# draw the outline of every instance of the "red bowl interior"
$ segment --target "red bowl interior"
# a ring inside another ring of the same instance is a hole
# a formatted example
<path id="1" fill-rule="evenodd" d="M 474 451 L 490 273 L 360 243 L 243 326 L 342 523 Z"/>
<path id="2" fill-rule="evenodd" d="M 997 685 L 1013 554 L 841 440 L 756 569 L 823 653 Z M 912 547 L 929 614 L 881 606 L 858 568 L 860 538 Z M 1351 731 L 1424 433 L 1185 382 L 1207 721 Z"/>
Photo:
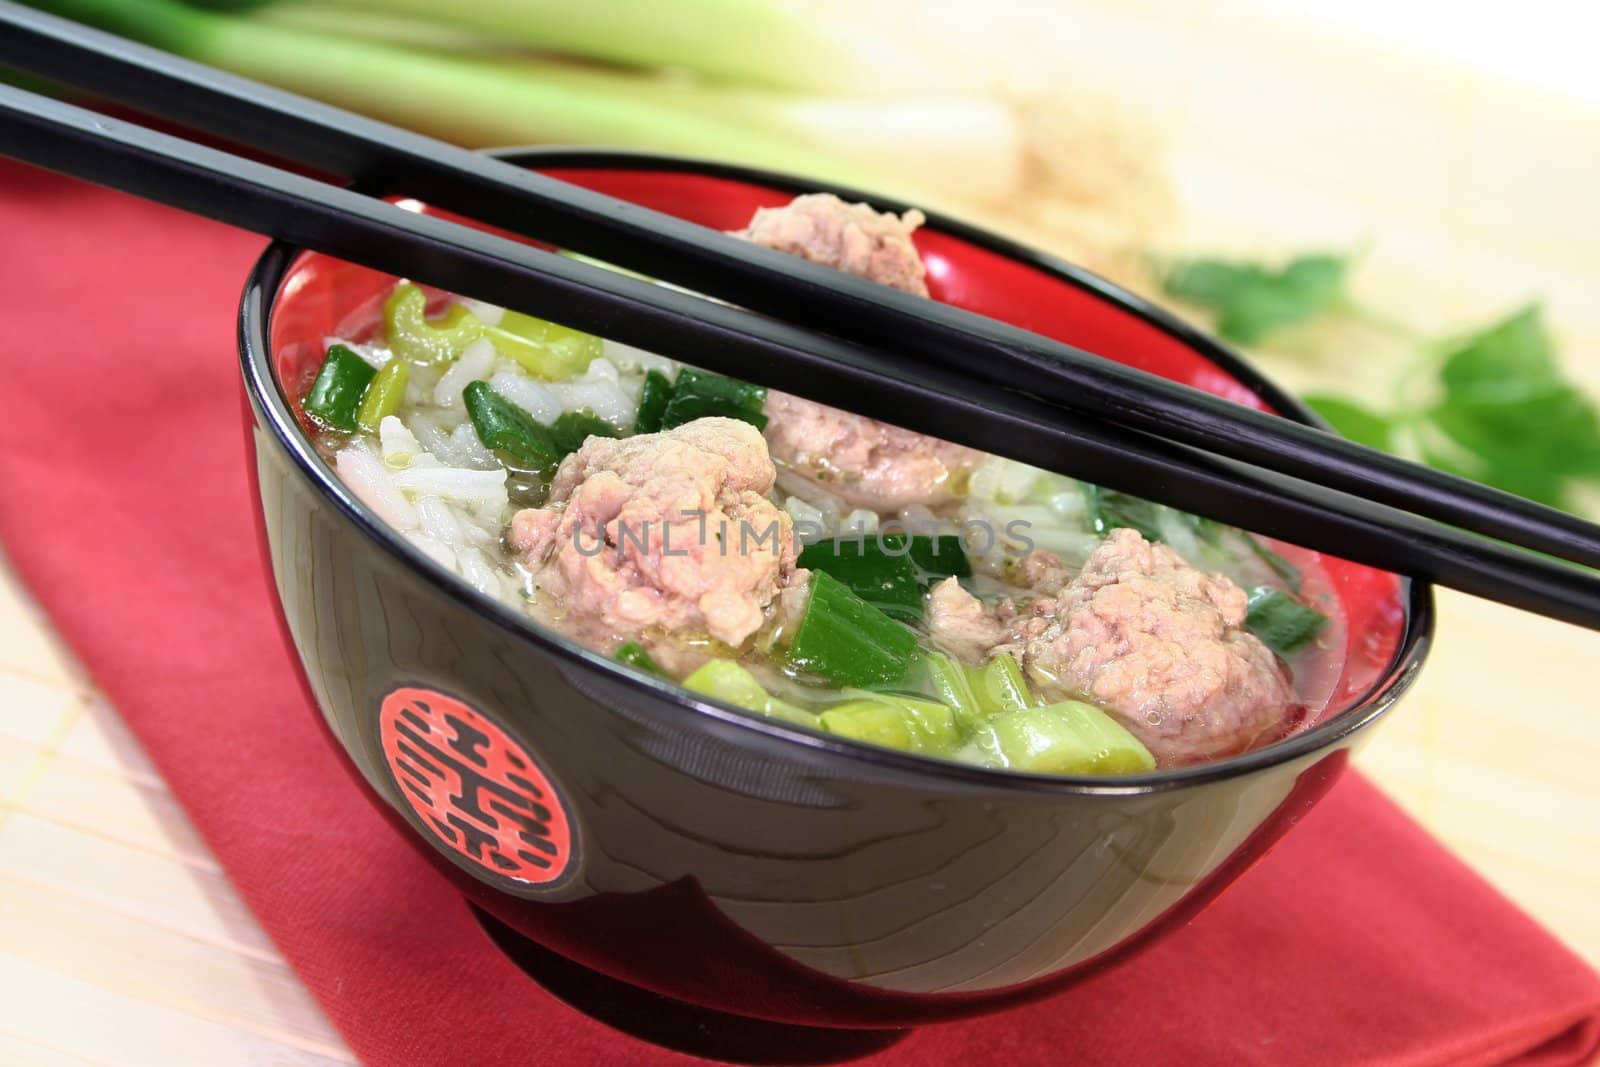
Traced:
<path id="1" fill-rule="evenodd" d="M 1268 407 L 1256 393 L 1162 324 L 1102 293 L 930 226 L 919 231 L 916 240 L 927 267 L 933 297 L 1031 330 L 1129 365 L 1262 409 Z M 362 337 L 375 327 L 377 305 L 396 278 L 319 254 L 302 254 L 288 271 L 275 304 L 269 331 L 274 364 L 285 392 L 295 407 L 322 359 L 325 336 Z M 1406 631 L 1405 584 L 1394 574 L 1293 546 L 1277 546 L 1296 564 L 1319 563 L 1346 621 L 1343 654 L 1327 657 L 1334 676 L 1316 686 L 1330 694 L 1323 707 L 1309 709 L 1316 719 L 1351 708 L 1385 676 Z M 667 170 L 547 168 L 545 174 L 718 229 L 742 229 L 756 208 L 786 203 L 793 194 L 743 180 Z"/>

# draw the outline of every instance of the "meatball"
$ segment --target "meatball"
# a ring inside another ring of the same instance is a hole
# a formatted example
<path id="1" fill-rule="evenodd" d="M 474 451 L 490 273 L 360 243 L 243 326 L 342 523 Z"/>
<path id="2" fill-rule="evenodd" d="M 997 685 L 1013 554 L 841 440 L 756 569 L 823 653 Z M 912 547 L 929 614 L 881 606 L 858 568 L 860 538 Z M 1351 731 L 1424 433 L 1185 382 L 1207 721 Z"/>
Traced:
<path id="1" fill-rule="evenodd" d="M 773 458 L 789 471 L 852 505 L 888 514 L 914 504 L 935 507 L 960 497 L 965 491 L 965 475 L 981 457 L 973 450 L 784 393 L 770 392 L 766 404 L 766 436 Z"/>
<path id="2" fill-rule="evenodd" d="M 1016 656 L 1030 679 L 1047 698 L 1084 698 L 1116 716 L 1165 765 L 1180 765 L 1240 753 L 1281 725 L 1295 696 L 1275 655 L 1245 628 L 1246 593 L 1225 576 L 1199 571 L 1166 545 L 1148 543 L 1136 530 L 1114 530 L 1072 579 L 1062 587 L 1060 560 L 1045 552 L 1020 564 L 1016 576 L 1039 581 L 1034 598 L 1020 605 L 1004 600 L 992 611 L 950 579 L 936 587 L 929 600 L 928 621 L 932 641 L 967 662 L 976 663 L 1000 652 Z"/>
<path id="3" fill-rule="evenodd" d="M 964 475 L 982 457 L 976 451 L 787 394 L 771 392 L 766 403 L 768 445 L 776 462 L 803 480 L 845 500 L 849 505 L 889 513 L 913 504 L 938 507 L 964 493 Z M 865 204 L 848 204 L 829 193 L 800 196 L 784 208 L 760 209 L 742 236 L 759 244 L 926 297 L 925 269 L 910 236 L 923 219 L 915 210 L 902 216 L 877 212 Z"/>
<path id="4" fill-rule="evenodd" d="M 865 203 L 848 204 L 833 194 L 818 193 L 799 196 L 783 207 L 758 209 L 749 226 L 739 235 L 758 244 L 925 297 L 929 295 L 925 280 L 925 268 L 910 236 L 924 221 L 922 214 L 912 209 L 902 216 L 877 212 Z"/>
<path id="5" fill-rule="evenodd" d="M 606 649 L 645 633 L 711 637 L 736 648 L 762 626 L 778 592 L 809 576 L 795 567 L 797 549 L 789 516 L 766 498 L 776 475 L 760 432 L 745 422 L 707 417 L 664 432 L 618 439 L 593 436 L 562 463 L 552 482 L 548 505 L 516 513 L 508 540 L 534 578 L 535 600 L 557 626 Z"/>

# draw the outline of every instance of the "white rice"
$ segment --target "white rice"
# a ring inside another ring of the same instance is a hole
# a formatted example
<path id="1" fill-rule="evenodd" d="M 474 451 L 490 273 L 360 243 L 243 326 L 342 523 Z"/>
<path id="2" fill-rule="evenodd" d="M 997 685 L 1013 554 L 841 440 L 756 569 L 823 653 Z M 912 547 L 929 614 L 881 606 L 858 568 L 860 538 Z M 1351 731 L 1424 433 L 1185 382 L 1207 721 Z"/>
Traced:
<path id="1" fill-rule="evenodd" d="M 462 393 L 467 385 L 488 375 L 498 358 L 498 353 L 492 342 L 485 338 L 480 338 L 467 346 L 456 361 L 441 375 L 433 391 L 432 400 L 437 407 L 447 409 L 462 407 Z"/>
<path id="2" fill-rule="evenodd" d="M 618 367 L 602 357 L 594 360 L 583 375 L 566 383 L 553 383 L 547 387 L 558 397 L 564 411 L 578 411 L 587 409 L 600 418 L 621 429 L 627 429 L 632 425 L 637 409 L 637 400 L 630 398 L 629 391 L 623 387 Z"/>
<path id="3" fill-rule="evenodd" d="M 549 424 L 563 412 L 562 398 L 549 386 L 536 381 L 526 375 L 510 371 L 501 371 L 489 379 L 491 389 L 508 401 L 524 410 L 540 423 Z"/>

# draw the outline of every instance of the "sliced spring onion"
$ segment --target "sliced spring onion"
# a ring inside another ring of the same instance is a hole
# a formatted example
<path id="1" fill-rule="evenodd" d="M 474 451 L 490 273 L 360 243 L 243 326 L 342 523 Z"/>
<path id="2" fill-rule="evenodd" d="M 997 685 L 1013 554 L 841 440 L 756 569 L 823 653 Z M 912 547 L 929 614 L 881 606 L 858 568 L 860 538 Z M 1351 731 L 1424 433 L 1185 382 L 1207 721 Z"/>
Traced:
<path id="1" fill-rule="evenodd" d="M 912 621 L 920 619 L 923 613 L 923 588 L 917 568 L 904 550 L 903 541 L 899 547 L 881 545 L 876 537 L 864 535 L 861 539 L 847 538 L 819 541 L 808 546 L 799 554 L 797 566 L 830 574 L 868 603 L 894 618 Z"/>
<path id="2" fill-rule="evenodd" d="M 357 416 L 357 425 L 364 432 L 377 434 L 379 425 L 384 418 L 397 412 L 403 400 L 409 378 L 409 364 L 402 359 L 392 359 L 377 372 L 363 398 Z"/>
<path id="3" fill-rule="evenodd" d="M 1117 528 L 1132 528 L 1148 541 L 1155 542 L 1163 540 L 1159 525 L 1159 513 L 1160 505 L 1116 491 L 1084 483 L 1082 487 L 1093 532 L 1103 537 Z"/>
<path id="4" fill-rule="evenodd" d="M 1054 704 L 1010 712 L 990 718 L 976 732 L 957 758 L 983 765 L 1036 773 L 1087 775 L 1129 774 L 1153 770 L 1156 760 L 1140 741 L 1102 710 L 1080 701 L 1066 701 Z"/>
<path id="5" fill-rule="evenodd" d="M 950 534 L 934 536 L 918 535 L 909 537 L 909 549 L 907 553 L 912 562 L 933 580 L 945 577 L 970 577 L 972 573 L 971 565 L 959 535 Z M 887 545 L 906 544 L 906 536 L 898 534 L 885 534 L 882 539 Z"/>
<path id="6" fill-rule="evenodd" d="M 1292 592 L 1297 594 L 1301 592 L 1303 583 L 1302 575 L 1299 569 L 1253 534 L 1241 532 L 1243 538 L 1257 556 L 1282 579 Z"/>
<path id="7" fill-rule="evenodd" d="M 389 347 L 400 358 L 421 365 L 443 364 L 452 361 L 473 341 L 484 334 L 484 325 L 462 304 L 452 304 L 438 319 L 427 318 L 427 296 L 417 285 L 400 282 L 385 301 L 384 319 Z"/>
<path id="8" fill-rule="evenodd" d="M 603 339 L 558 324 L 507 309 L 496 326 L 485 330 L 485 334 L 501 354 L 515 361 L 533 376 L 547 380 L 561 380 L 581 374 L 603 351 Z"/>
<path id="9" fill-rule="evenodd" d="M 1279 656 L 1285 658 L 1300 650 L 1316 636 L 1329 621 L 1326 615 L 1304 605 L 1289 594 L 1263 585 L 1251 591 L 1245 627 Z"/>
<path id="10" fill-rule="evenodd" d="M 952 708 L 960 724 L 969 731 L 977 728 L 985 716 L 969 683 L 966 671 L 962 665 L 941 652 L 926 652 L 918 664 L 920 675 L 917 680 L 922 683 L 921 687 L 934 694 L 940 702 Z"/>
<path id="11" fill-rule="evenodd" d="M 463 398 L 470 421 L 484 446 L 499 453 L 516 468 L 538 473 L 551 473 L 559 463 L 563 455 L 550 429 L 537 422 L 526 412 L 495 392 L 486 381 L 470 382 L 463 391 Z"/>
<path id="12" fill-rule="evenodd" d="M 590 436 L 617 437 L 620 433 L 613 425 L 586 410 L 562 413 L 549 426 L 556 445 L 563 458 L 568 454 L 577 451 Z"/>
<path id="13" fill-rule="evenodd" d="M 636 642 L 628 642 L 618 647 L 613 654 L 613 658 L 620 662 L 651 674 L 667 678 L 666 673 L 642 645 Z"/>
<path id="14" fill-rule="evenodd" d="M 854 740 L 906 751 L 939 755 L 950 755 L 959 743 L 961 732 L 953 709 L 941 703 L 893 694 L 863 694 L 858 698 L 824 711 L 820 718 L 822 727 L 829 732 Z"/>
<path id="15" fill-rule="evenodd" d="M 726 659 L 712 659 L 687 676 L 682 683 L 687 689 L 770 717 L 813 727 L 817 725 L 817 716 L 769 694 L 751 672 L 734 661 Z"/>
<path id="16" fill-rule="evenodd" d="M 333 345 L 329 349 L 321 368 L 302 404 L 304 413 L 323 426 L 352 433 L 358 428 L 358 415 L 364 394 L 378 372 L 352 350 L 343 345 Z"/>
<path id="17" fill-rule="evenodd" d="M 812 574 L 809 602 L 789 648 L 791 662 L 840 686 L 874 687 L 895 685 L 904 678 L 919 643 L 914 633 L 856 595 L 847 586 L 823 571 Z"/>
<path id="18" fill-rule="evenodd" d="M 760 429 L 765 427 L 767 419 L 763 411 L 767 391 L 764 387 L 691 368 L 684 368 L 677 376 L 671 396 L 662 414 L 661 429 L 666 430 L 703 417 L 721 416 L 746 421 Z"/>
<path id="19" fill-rule="evenodd" d="M 1014 657 L 1005 652 L 992 657 L 983 667 L 962 667 L 967 683 L 974 696 L 979 711 L 986 716 L 1029 708 L 1033 702 L 1020 666 Z"/>
<path id="20" fill-rule="evenodd" d="M 663 416 L 672 397 L 673 383 L 664 373 L 652 369 L 647 374 L 643 384 L 634 429 L 636 433 L 655 433 L 662 429 Z"/>

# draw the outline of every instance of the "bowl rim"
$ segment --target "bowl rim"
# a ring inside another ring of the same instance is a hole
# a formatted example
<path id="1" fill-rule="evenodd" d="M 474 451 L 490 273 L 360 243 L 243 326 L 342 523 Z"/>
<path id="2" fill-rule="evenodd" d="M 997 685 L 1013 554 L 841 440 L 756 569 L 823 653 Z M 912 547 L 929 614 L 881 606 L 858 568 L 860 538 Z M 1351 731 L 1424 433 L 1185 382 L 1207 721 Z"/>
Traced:
<path id="1" fill-rule="evenodd" d="M 1371 685 L 1340 712 L 1308 730 L 1243 754 L 1189 766 L 1120 777 L 1060 776 L 979 767 L 838 739 L 696 695 L 678 685 L 624 665 L 544 628 L 523 613 L 479 593 L 410 544 L 347 489 L 305 434 L 277 377 L 271 352 L 270 324 L 285 274 L 305 248 L 274 240 L 259 257 L 246 280 L 237 317 L 239 355 L 246 393 L 255 416 L 318 494 L 378 548 L 460 606 L 558 659 L 599 672 L 615 683 L 644 692 L 681 713 L 684 727 L 703 730 L 713 724 L 771 742 L 804 746 L 816 756 L 837 757 L 862 766 L 862 771 L 896 773 L 944 790 L 981 790 L 1005 794 L 1127 796 L 1155 794 L 1238 777 L 1330 749 L 1386 713 L 1412 684 L 1431 646 L 1435 617 L 1431 583 L 1400 574 L 1404 629 L 1389 663 Z M 1103 299 L 1185 344 L 1256 394 L 1283 416 L 1326 429 L 1328 424 L 1225 344 L 1130 291 L 1062 259 L 937 212 L 923 210 L 927 227 L 1023 264 Z M 884 210 L 904 211 L 914 205 L 849 186 L 725 162 L 639 151 L 561 147 L 519 147 L 488 150 L 508 162 L 536 169 L 626 170 L 692 174 L 749 183 L 789 193 L 825 191 Z"/>

